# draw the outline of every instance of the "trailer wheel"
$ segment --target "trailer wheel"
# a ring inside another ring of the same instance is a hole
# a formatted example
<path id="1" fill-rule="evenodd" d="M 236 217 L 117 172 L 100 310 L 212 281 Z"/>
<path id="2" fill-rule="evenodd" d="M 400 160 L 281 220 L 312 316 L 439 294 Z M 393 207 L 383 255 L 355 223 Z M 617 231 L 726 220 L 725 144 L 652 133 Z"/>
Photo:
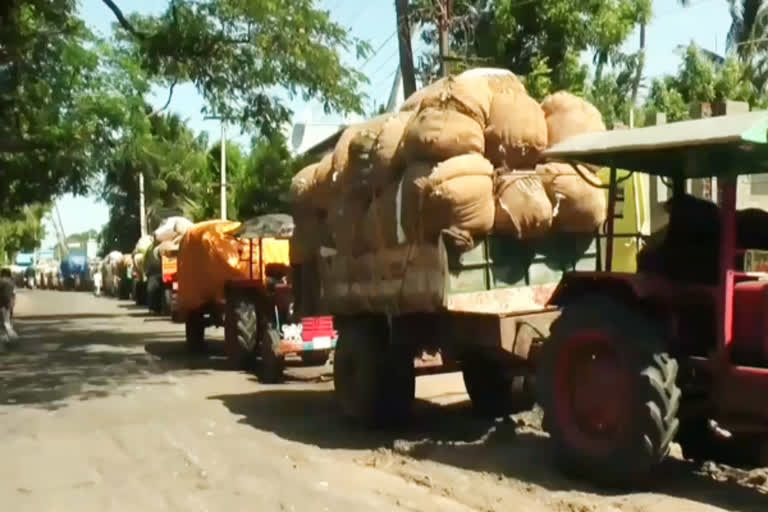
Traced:
<path id="1" fill-rule="evenodd" d="M 276 349 L 281 340 L 280 334 L 274 326 L 270 324 L 266 324 L 264 331 L 259 344 L 259 350 L 261 358 L 261 365 L 259 374 L 259 378 L 262 383 L 272 384 L 282 382 L 284 374 L 284 357 L 277 353 Z"/>
<path id="2" fill-rule="evenodd" d="M 415 384 L 413 354 L 404 346 L 390 344 L 387 323 L 381 319 L 363 317 L 347 320 L 341 324 L 334 356 L 334 381 L 335 393 L 343 414 L 349 418 L 368 427 L 380 427 L 404 421 L 409 415 L 414 396 Z"/>
<path id="3" fill-rule="evenodd" d="M 667 454 L 679 424 L 677 417 L 681 394 L 676 382 L 678 364 L 666 353 L 663 340 L 649 318 L 612 299 L 592 296 L 565 306 L 559 319 L 552 324 L 550 340 L 544 344 L 537 382 L 540 403 L 544 411 L 544 424 L 551 437 L 557 461 L 563 470 L 575 476 L 586 477 L 602 485 L 617 486 L 641 483 Z"/>
<path id="4" fill-rule="evenodd" d="M 203 315 L 201 312 L 190 312 L 185 322 L 185 338 L 188 349 L 193 352 L 199 352 L 204 351 L 206 347 L 205 342 L 205 325 Z"/>
<path id="5" fill-rule="evenodd" d="M 531 377 L 514 372 L 512 367 L 502 359 L 475 357 L 465 359 L 462 363 L 462 373 L 466 389 L 471 399 L 474 411 L 480 416 L 493 417 L 498 417 L 529 409 L 535 404 L 535 395 Z"/>
<path id="6" fill-rule="evenodd" d="M 230 361 L 239 369 L 247 369 L 252 366 L 255 356 L 255 351 L 258 329 L 258 317 L 254 303 L 245 299 L 227 296 L 227 309 L 225 313 L 225 350 Z"/>

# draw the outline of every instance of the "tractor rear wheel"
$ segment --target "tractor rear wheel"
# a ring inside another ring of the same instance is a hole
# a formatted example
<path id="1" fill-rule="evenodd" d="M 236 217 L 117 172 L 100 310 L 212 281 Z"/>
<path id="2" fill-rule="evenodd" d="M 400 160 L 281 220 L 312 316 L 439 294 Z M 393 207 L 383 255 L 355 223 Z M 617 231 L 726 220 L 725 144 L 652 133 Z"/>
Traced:
<path id="1" fill-rule="evenodd" d="M 471 398 L 473 409 L 477 415 L 489 417 L 498 417 L 529 409 L 534 406 L 535 398 L 531 377 L 515 372 L 511 364 L 505 364 L 503 358 L 475 356 L 466 358 L 462 362 L 462 372 L 466 390 Z"/>
<path id="2" fill-rule="evenodd" d="M 197 352 L 204 351 L 206 347 L 204 335 L 205 331 L 205 324 L 202 312 L 196 311 L 188 314 L 185 323 L 185 338 L 187 347 L 190 351 Z"/>
<path id="3" fill-rule="evenodd" d="M 258 316 L 255 305 L 252 301 L 242 298 L 227 296 L 227 308 L 225 314 L 225 350 L 230 361 L 239 369 L 249 369 L 253 365 L 258 332 Z"/>
<path id="4" fill-rule="evenodd" d="M 270 324 L 266 324 L 259 345 L 259 350 L 261 358 L 261 366 L 259 374 L 259 378 L 262 383 L 272 384 L 281 382 L 283 380 L 285 363 L 284 362 L 284 357 L 276 352 L 277 347 L 281 340 L 280 334 L 274 326 Z"/>
<path id="5" fill-rule="evenodd" d="M 389 331 L 386 321 L 378 318 L 360 317 L 347 320 L 340 324 L 339 335 L 334 356 L 334 381 L 335 393 L 343 414 L 349 418 L 368 427 L 379 427 L 401 422 L 407 419 L 414 398 L 415 382 L 413 354 L 409 351 L 407 346 L 390 344 L 388 335 Z"/>
<path id="6" fill-rule="evenodd" d="M 544 411 L 544 424 L 551 437 L 558 463 L 570 475 L 587 478 L 602 485 L 617 486 L 641 483 L 667 454 L 679 424 L 677 417 L 681 394 L 676 382 L 678 366 L 676 361 L 667 354 L 662 336 L 655 329 L 650 318 L 612 298 L 593 296 L 565 306 L 561 315 L 552 325 L 550 338 L 543 349 L 537 382 L 540 403 Z"/>

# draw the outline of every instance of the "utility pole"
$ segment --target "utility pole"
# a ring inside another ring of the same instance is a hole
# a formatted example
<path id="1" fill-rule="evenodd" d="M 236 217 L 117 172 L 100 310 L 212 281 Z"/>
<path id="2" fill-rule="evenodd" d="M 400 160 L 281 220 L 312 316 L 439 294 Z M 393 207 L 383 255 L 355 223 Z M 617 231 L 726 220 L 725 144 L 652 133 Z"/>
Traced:
<path id="1" fill-rule="evenodd" d="M 452 0 L 436 0 L 439 6 L 439 19 L 437 24 L 439 32 L 439 52 L 441 73 L 444 77 L 449 75 L 449 67 L 446 59 L 450 51 L 449 44 L 448 31 L 452 14 Z"/>
<path id="2" fill-rule="evenodd" d="M 146 215 L 145 196 L 144 179 L 144 175 L 143 171 L 139 171 L 139 205 L 140 227 L 140 232 L 142 238 L 148 234 L 148 229 Z"/>
<path id="3" fill-rule="evenodd" d="M 226 174 L 226 124 L 224 118 L 220 116 L 207 116 L 203 119 L 208 120 L 215 119 L 220 120 L 221 131 L 220 154 L 221 158 L 220 163 L 220 204 L 221 220 L 227 220 L 227 196 L 226 191 L 227 187 Z"/>
<path id="4" fill-rule="evenodd" d="M 410 24 L 408 17 L 409 0 L 395 0 L 396 20 L 398 35 L 399 54 L 400 62 L 400 68 L 403 84 L 404 97 L 407 98 L 416 91 L 415 73 L 414 69 L 412 49 L 411 31 Z"/>
<path id="5" fill-rule="evenodd" d="M 223 119 L 221 121 L 221 144 L 220 181 L 220 197 L 221 219 L 226 221 L 227 217 L 226 172 L 226 125 Z"/>

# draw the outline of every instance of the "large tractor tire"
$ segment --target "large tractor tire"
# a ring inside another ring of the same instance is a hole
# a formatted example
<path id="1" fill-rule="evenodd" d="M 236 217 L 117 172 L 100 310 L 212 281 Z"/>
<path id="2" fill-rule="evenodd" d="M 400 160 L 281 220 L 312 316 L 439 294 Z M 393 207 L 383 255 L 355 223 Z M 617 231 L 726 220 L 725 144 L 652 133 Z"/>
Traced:
<path id="1" fill-rule="evenodd" d="M 464 358 L 462 362 L 462 372 L 466 390 L 470 397 L 474 411 L 477 415 L 494 418 L 530 409 L 535 404 L 535 395 L 532 377 L 516 372 L 511 362 L 505 361 L 502 355 L 495 357 L 491 354 Z"/>
<path id="2" fill-rule="evenodd" d="M 276 350 L 277 346 L 280 342 L 280 335 L 276 328 L 271 324 L 267 323 L 264 327 L 259 344 L 259 352 L 261 365 L 259 371 L 259 379 L 262 383 L 269 384 L 279 383 L 283 380 L 285 367 L 284 356 L 278 354 Z"/>
<path id="3" fill-rule="evenodd" d="M 185 323 L 185 337 L 187 348 L 193 352 L 202 352 L 206 350 L 205 337 L 205 321 L 202 312 L 190 312 L 187 316 Z"/>
<path id="4" fill-rule="evenodd" d="M 678 364 L 666 351 L 663 338 L 655 328 L 652 319 L 615 299 L 598 296 L 591 296 L 565 306 L 561 315 L 552 325 L 550 338 L 543 348 L 537 381 L 539 401 L 544 411 L 544 426 L 551 436 L 556 461 L 564 471 L 575 477 L 584 477 L 600 485 L 625 487 L 645 483 L 654 468 L 667 454 L 679 426 L 677 415 L 682 394 L 676 383 Z"/>
<path id="5" fill-rule="evenodd" d="M 258 330 L 258 316 L 255 305 L 252 301 L 232 296 L 227 296 L 227 308 L 225 314 L 225 350 L 229 359 L 237 369 L 250 369 L 253 365 L 256 353 Z"/>
<path id="6" fill-rule="evenodd" d="M 413 355 L 407 346 L 390 344 L 387 321 L 382 318 L 361 316 L 339 322 L 339 336 L 334 356 L 334 377 L 335 393 L 343 414 L 347 417 L 368 427 L 380 427 L 404 422 L 409 416 L 415 390 L 415 380 Z"/>

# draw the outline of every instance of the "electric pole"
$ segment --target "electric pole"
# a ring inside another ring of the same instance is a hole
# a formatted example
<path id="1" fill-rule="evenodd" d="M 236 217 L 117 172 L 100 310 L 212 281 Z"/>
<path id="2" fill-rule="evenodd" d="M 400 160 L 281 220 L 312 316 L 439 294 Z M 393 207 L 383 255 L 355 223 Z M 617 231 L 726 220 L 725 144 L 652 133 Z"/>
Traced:
<path id="1" fill-rule="evenodd" d="M 439 31 L 439 52 L 441 73 L 444 77 L 449 75 L 450 71 L 446 58 L 448 57 L 450 51 L 448 31 L 452 15 L 452 0 L 437 0 L 439 7 L 438 29 Z"/>
<path id="2" fill-rule="evenodd" d="M 226 190 L 227 186 L 226 175 L 226 124 L 224 118 L 220 116 L 207 116 L 203 118 L 207 120 L 215 119 L 220 120 L 221 131 L 220 154 L 220 204 L 221 220 L 227 220 L 227 197 Z"/>
<path id="3" fill-rule="evenodd" d="M 410 23 L 408 17 L 409 0 L 395 0 L 396 21 L 398 36 L 400 67 L 403 84 L 404 97 L 407 98 L 416 91 L 415 74 L 413 60 Z"/>
<path id="4" fill-rule="evenodd" d="M 146 215 L 145 197 L 144 178 L 144 174 L 141 170 L 139 173 L 139 205 L 140 227 L 140 231 L 142 238 L 148 234 L 148 229 Z"/>

